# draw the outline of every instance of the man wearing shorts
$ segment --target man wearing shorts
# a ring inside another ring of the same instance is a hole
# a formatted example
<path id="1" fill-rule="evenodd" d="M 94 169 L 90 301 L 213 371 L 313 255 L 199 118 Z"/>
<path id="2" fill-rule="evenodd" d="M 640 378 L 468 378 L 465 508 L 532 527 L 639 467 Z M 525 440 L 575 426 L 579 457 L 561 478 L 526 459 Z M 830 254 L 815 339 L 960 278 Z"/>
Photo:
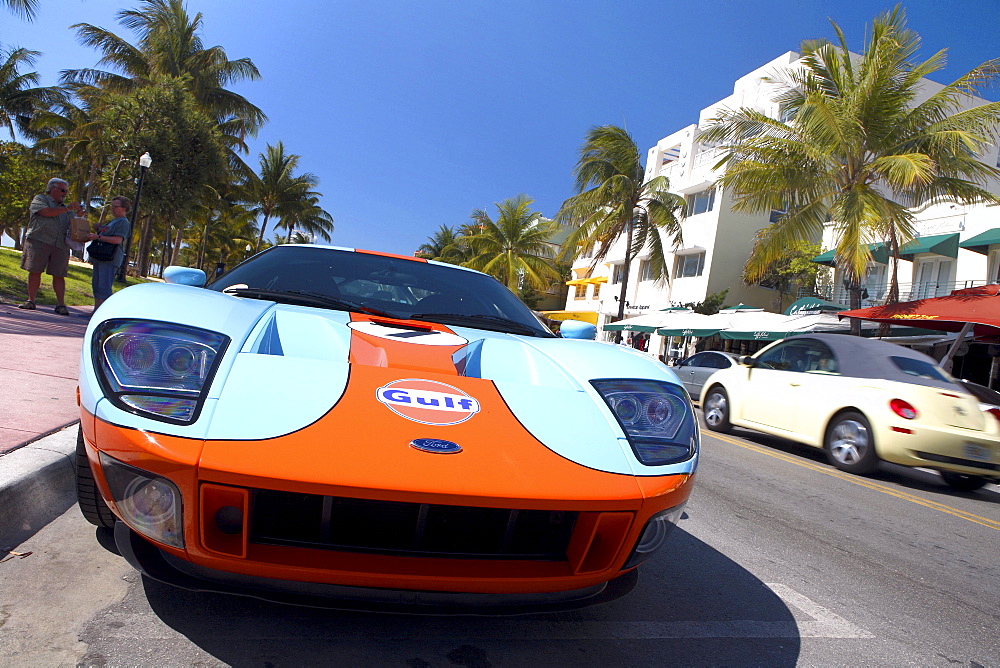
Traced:
<path id="1" fill-rule="evenodd" d="M 35 196 L 29 208 L 30 219 L 20 267 L 28 271 L 27 300 L 18 307 L 22 309 L 36 309 L 35 299 L 41 283 L 41 275 L 43 271 L 52 276 L 52 285 L 58 304 L 53 311 L 59 315 L 69 315 L 65 303 L 65 278 L 68 273 L 70 251 L 66 238 L 72 216 L 81 212 L 80 204 L 74 203 L 67 205 L 62 204 L 68 192 L 68 184 L 65 180 L 54 178 L 49 180 L 45 193 Z"/>

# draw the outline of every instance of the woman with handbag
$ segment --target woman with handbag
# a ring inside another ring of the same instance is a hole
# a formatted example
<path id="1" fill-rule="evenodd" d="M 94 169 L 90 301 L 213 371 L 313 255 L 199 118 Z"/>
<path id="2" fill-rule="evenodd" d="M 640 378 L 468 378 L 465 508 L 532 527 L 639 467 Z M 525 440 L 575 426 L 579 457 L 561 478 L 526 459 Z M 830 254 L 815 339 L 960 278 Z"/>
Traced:
<path id="1" fill-rule="evenodd" d="M 120 266 L 124 259 L 122 244 L 130 236 L 131 228 L 127 215 L 131 209 L 131 201 L 123 196 L 116 196 L 111 201 L 113 219 L 98 228 L 96 233 L 91 233 L 87 236 L 91 241 L 87 248 L 89 260 L 93 267 L 92 278 L 92 288 L 95 301 L 94 311 L 113 293 L 113 282 Z"/>

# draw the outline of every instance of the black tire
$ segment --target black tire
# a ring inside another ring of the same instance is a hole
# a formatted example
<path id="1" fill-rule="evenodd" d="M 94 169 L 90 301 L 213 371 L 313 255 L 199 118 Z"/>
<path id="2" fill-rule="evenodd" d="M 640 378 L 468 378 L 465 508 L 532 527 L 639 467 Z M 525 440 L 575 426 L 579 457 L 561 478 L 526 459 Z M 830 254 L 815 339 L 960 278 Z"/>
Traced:
<path id="1" fill-rule="evenodd" d="M 955 490 L 964 491 L 974 491 L 979 489 L 985 485 L 988 481 L 985 477 L 944 471 L 939 471 L 942 478 L 947 485 Z"/>
<path id="2" fill-rule="evenodd" d="M 829 462 L 840 470 L 855 474 L 864 475 L 872 473 L 875 469 L 879 460 L 876 452 L 874 437 L 870 424 L 862 414 L 852 411 L 838 414 L 831 422 L 826 431 L 824 446 Z"/>
<path id="3" fill-rule="evenodd" d="M 706 395 L 705 401 L 702 407 L 703 414 L 707 428 L 713 432 L 727 433 L 732 430 L 732 426 L 730 422 L 730 413 L 728 396 L 725 390 L 720 386 L 713 386 Z"/>
<path id="4" fill-rule="evenodd" d="M 76 452 L 76 485 L 79 507 L 85 519 L 96 526 L 106 528 L 113 528 L 117 519 L 105 502 L 96 485 L 86 452 L 81 426 L 78 432 Z"/>

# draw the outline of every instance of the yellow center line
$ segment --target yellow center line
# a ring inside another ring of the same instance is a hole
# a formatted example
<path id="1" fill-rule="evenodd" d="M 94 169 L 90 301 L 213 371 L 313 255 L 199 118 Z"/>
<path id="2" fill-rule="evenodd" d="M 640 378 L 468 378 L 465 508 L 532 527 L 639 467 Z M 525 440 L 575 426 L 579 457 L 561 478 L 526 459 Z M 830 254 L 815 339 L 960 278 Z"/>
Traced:
<path id="1" fill-rule="evenodd" d="M 863 487 L 923 506 L 990 528 L 1000 531 L 1000 522 L 983 517 L 914 495 L 896 490 L 870 480 L 829 468 L 780 452 L 754 444 L 745 442 L 723 434 L 712 432 L 710 436 L 731 444 L 836 478 Z"/>

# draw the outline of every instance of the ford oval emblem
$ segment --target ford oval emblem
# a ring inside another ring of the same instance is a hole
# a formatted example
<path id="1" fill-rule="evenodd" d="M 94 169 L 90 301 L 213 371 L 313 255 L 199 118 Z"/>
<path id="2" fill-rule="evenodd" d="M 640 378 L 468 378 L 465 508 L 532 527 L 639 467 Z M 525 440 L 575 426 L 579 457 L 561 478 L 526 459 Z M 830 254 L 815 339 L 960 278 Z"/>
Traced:
<path id="1" fill-rule="evenodd" d="M 432 453 L 443 454 L 454 454 L 462 451 L 462 447 L 456 443 L 447 440 L 427 438 L 414 439 L 410 442 L 410 446 L 419 450 Z"/>

